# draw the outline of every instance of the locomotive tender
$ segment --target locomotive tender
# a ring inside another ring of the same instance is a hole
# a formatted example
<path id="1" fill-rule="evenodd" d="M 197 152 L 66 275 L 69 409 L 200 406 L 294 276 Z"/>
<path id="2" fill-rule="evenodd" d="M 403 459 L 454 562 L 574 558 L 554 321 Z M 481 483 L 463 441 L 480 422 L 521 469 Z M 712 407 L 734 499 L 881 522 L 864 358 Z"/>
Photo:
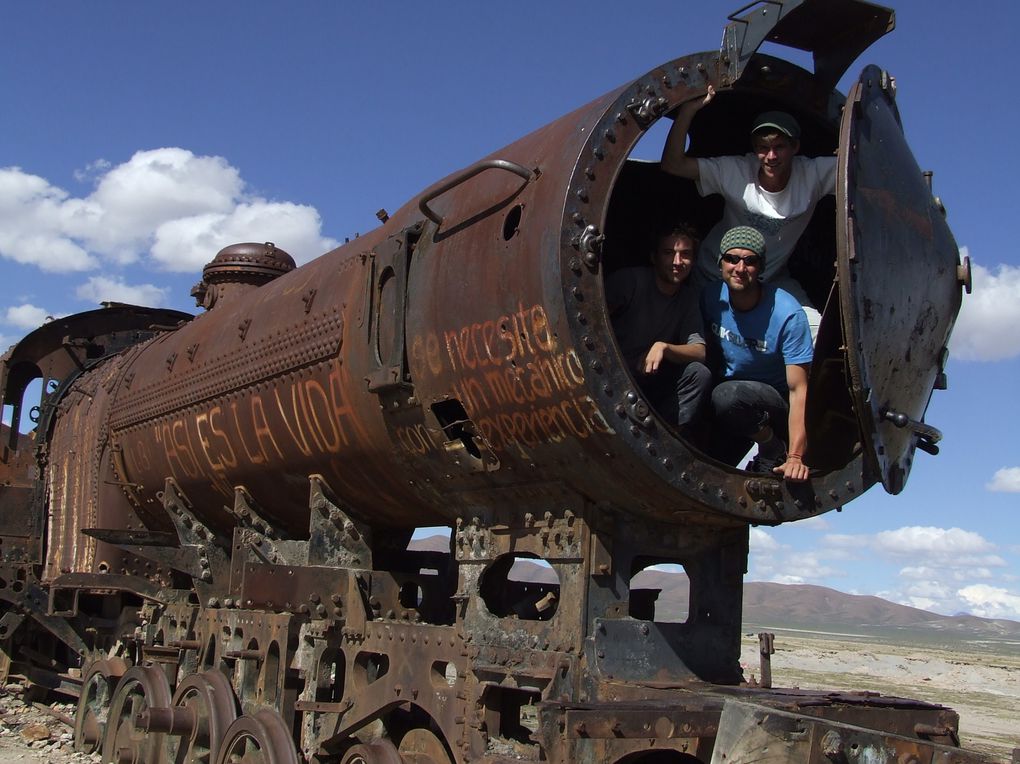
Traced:
<path id="1" fill-rule="evenodd" d="M 750 524 L 780 524 L 837 509 L 876 483 L 900 492 L 917 448 L 936 453 L 939 432 L 922 421 L 929 397 L 944 381 L 945 346 L 969 278 L 941 209 L 903 139 L 891 76 L 869 66 L 846 99 L 832 88 L 859 53 L 893 27 L 893 11 L 856 0 L 768 0 L 732 14 L 720 48 L 665 64 L 427 189 L 372 231 L 300 268 L 272 243 L 228 246 L 206 267 L 194 293 L 205 311 L 198 316 L 118 304 L 52 321 L 32 332 L 2 357 L 0 388 L 13 425 L 4 428 L 0 477 L 0 669 L 78 699 L 74 744 L 111 762 L 549 762 L 934 761 L 983 761 L 959 747 L 957 715 L 945 706 L 871 695 L 778 690 L 746 682 L 739 664 L 742 585 Z M 681 210 L 707 230 L 721 210 L 683 181 L 627 157 L 647 129 L 712 84 L 719 94 L 692 125 L 690 154 L 742 153 L 753 113 L 784 107 L 803 124 L 802 152 L 839 156 L 837 198 L 819 208 L 794 260 L 795 273 L 824 312 L 808 389 L 811 481 L 798 486 L 715 462 L 681 439 L 644 399 L 617 350 L 602 294 L 605 273 L 643 259 L 645 235 Z M 686 619 L 678 621 L 635 574 L 660 562 L 682 565 L 690 583 Z M 756 51 L 764 40 L 813 51 L 814 72 Z M 449 550 L 427 551 L 407 545 L 415 527 L 451 526 Z M 515 573 L 528 559 L 544 561 L 556 583 Z M 15 425 L 29 406 L 37 427 L 26 435 Z M 41 377 L 41 402 L 32 408 L 25 389 Z"/>

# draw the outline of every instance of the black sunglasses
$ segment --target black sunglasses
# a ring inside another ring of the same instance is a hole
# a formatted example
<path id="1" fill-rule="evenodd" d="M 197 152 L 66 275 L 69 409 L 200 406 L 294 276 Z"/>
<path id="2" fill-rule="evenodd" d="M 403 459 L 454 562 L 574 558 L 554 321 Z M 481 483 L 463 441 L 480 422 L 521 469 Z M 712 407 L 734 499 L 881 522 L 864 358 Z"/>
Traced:
<path id="1" fill-rule="evenodd" d="M 743 262 L 746 267 L 756 267 L 760 265 L 761 261 L 761 256 L 757 254 L 752 254 L 743 256 L 730 253 L 721 254 L 721 259 L 728 264 L 735 265 L 741 262 Z"/>

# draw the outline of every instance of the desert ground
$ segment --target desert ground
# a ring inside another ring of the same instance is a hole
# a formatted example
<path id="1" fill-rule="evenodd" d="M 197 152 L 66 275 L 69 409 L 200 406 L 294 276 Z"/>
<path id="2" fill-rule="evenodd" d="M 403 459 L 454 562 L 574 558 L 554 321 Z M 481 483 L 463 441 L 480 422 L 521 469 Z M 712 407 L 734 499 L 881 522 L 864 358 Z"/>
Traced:
<path id="1" fill-rule="evenodd" d="M 773 686 L 815 689 L 863 690 L 939 703 L 949 706 L 959 713 L 962 746 L 1010 761 L 1012 749 L 1020 745 L 1020 644 L 1013 642 L 980 642 L 945 645 L 919 645 L 817 632 L 785 632 L 775 631 L 775 653 L 771 658 Z M 743 636 L 741 662 L 747 678 L 760 675 L 758 638 L 752 633 Z"/>
<path id="2" fill-rule="evenodd" d="M 817 689 L 865 690 L 941 703 L 952 707 L 961 715 L 961 735 L 964 746 L 1009 761 L 1013 746 L 1020 746 L 1020 644 L 1013 642 L 972 643 L 959 647 L 910 644 L 815 632 L 776 632 L 772 661 L 773 685 Z M 24 699 L 19 684 L 10 684 L 0 690 L 0 763 L 17 762 L 24 764 L 62 764 L 98 762 L 101 756 L 74 753 L 71 747 L 71 728 L 57 717 L 73 716 L 74 708 L 68 704 L 53 704 L 49 713 Z M 747 679 L 759 675 L 758 640 L 752 631 L 743 637 L 742 662 Z"/>

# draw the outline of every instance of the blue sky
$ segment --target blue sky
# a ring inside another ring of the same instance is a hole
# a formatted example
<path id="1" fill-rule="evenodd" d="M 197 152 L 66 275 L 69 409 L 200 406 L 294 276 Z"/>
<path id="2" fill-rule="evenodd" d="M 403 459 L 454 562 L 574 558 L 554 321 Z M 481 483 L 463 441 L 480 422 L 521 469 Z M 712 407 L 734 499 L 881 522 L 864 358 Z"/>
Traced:
<path id="1" fill-rule="evenodd" d="M 89 309 L 105 298 L 193 310 L 188 290 L 220 246 L 236 241 L 271 239 L 303 261 L 377 224 L 376 209 L 394 210 L 426 185 L 666 61 L 717 46 L 727 14 L 740 2 L 637 2 L 624 15 L 618 2 L 340 3 L 2 3 L 0 24 L 7 32 L 0 56 L 0 263 L 0 345 L 7 347 L 47 316 Z M 819 583 L 938 610 L 1020 619 L 1020 452 L 1015 401 L 1020 373 L 1020 257 L 1013 232 L 1020 210 L 1011 188 L 1020 171 L 1015 136 L 1020 119 L 1012 73 L 1020 7 L 1011 0 L 986 0 L 966 7 L 946 0 L 906 0 L 897 4 L 897 29 L 862 55 L 850 72 L 875 62 L 895 75 L 904 127 L 921 166 L 932 170 L 957 240 L 975 262 L 975 293 L 967 299 L 951 349 L 948 392 L 936 392 L 927 420 L 945 433 L 941 456 L 919 455 L 904 494 L 890 498 L 877 487 L 842 511 L 805 523 L 753 531 L 749 579 Z"/>

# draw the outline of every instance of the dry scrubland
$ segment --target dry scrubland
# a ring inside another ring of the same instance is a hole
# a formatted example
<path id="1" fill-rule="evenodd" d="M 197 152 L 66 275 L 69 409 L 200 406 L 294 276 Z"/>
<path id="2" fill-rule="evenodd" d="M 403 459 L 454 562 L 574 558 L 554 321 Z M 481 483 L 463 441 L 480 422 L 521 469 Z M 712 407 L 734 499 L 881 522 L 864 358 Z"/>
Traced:
<path id="1" fill-rule="evenodd" d="M 782 632 L 774 629 L 776 653 L 772 656 L 773 685 L 777 687 L 798 687 L 809 689 L 865 690 L 949 705 L 961 715 L 961 741 L 964 747 L 995 755 L 1009 762 L 1013 746 L 1020 746 L 1020 644 L 983 642 L 949 646 L 922 646 L 835 634 Z M 759 674 L 758 639 L 753 635 L 743 637 L 741 662 L 747 678 Z"/>

